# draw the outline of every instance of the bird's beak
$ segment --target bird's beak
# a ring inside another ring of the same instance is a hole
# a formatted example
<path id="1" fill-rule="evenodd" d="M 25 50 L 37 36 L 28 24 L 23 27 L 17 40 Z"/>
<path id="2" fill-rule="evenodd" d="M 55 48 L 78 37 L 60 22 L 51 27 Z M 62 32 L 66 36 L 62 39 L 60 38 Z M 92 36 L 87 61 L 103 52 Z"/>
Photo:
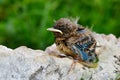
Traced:
<path id="1" fill-rule="evenodd" d="M 54 32 L 60 32 L 58 33 L 62 34 L 64 33 L 60 30 L 53 28 L 49 28 L 46 30 Z"/>

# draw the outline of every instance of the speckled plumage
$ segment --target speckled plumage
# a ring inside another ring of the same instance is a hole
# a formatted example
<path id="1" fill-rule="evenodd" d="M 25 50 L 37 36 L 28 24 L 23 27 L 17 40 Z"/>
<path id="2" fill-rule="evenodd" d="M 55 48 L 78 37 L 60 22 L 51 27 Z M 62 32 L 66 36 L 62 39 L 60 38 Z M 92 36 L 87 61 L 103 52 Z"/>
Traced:
<path id="1" fill-rule="evenodd" d="M 49 29 L 49 30 L 54 32 L 55 38 L 55 42 L 59 50 L 65 54 L 65 55 L 70 56 L 74 59 L 77 60 L 82 64 L 88 67 L 96 67 L 98 61 L 98 57 L 96 53 L 95 54 L 96 45 L 96 41 L 92 35 L 91 31 L 90 30 L 79 25 L 75 22 L 67 18 L 62 18 L 58 20 L 53 27 L 53 29 L 54 29 L 56 30 Z"/>

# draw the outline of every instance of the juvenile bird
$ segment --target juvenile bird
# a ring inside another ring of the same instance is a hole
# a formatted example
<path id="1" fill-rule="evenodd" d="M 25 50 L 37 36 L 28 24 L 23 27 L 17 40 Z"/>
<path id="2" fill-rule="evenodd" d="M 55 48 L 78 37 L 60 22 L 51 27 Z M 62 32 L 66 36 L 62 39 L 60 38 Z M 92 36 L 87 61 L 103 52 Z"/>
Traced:
<path id="1" fill-rule="evenodd" d="M 55 37 L 55 42 L 58 49 L 67 56 L 71 56 L 74 60 L 76 60 L 80 63 L 87 67 L 93 68 L 97 66 L 98 58 L 97 54 L 95 53 L 96 45 L 96 41 L 92 35 L 91 31 L 89 29 L 85 28 L 78 24 L 74 21 L 71 20 L 67 18 L 62 18 L 58 20 L 52 28 L 48 28 L 47 30 L 52 31 L 54 33 Z"/>

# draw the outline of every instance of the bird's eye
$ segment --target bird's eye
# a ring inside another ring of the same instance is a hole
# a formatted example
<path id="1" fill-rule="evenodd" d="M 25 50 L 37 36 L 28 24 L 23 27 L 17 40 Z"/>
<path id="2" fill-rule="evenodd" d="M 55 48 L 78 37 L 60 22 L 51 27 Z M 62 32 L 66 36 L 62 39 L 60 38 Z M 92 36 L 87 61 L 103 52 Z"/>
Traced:
<path id="1" fill-rule="evenodd" d="M 63 26 L 59 26 L 60 31 L 61 30 L 65 30 L 66 28 L 62 25 Z"/>
<path id="2" fill-rule="evenodd" d="M 61 29 L 65 27 L 63 25 L 58 27 L 61 28 Z"/>

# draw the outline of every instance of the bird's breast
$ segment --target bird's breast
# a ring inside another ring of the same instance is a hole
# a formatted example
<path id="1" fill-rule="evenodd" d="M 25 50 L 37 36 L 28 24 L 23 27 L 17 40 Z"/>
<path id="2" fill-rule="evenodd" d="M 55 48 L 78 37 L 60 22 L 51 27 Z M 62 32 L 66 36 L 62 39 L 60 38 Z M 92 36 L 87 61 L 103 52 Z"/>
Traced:
<path id="1" fill-rule="evenodd" d="M 55 42 L 57 47 L 59 51 L 68 56 L 70 56 L 74 58 L 75 59 L 76 58 L 76 54 L 73 53 L 73 52 L 69 47 L 65 41 L 59 41 L 55 40 L 57 41 Z"/>

